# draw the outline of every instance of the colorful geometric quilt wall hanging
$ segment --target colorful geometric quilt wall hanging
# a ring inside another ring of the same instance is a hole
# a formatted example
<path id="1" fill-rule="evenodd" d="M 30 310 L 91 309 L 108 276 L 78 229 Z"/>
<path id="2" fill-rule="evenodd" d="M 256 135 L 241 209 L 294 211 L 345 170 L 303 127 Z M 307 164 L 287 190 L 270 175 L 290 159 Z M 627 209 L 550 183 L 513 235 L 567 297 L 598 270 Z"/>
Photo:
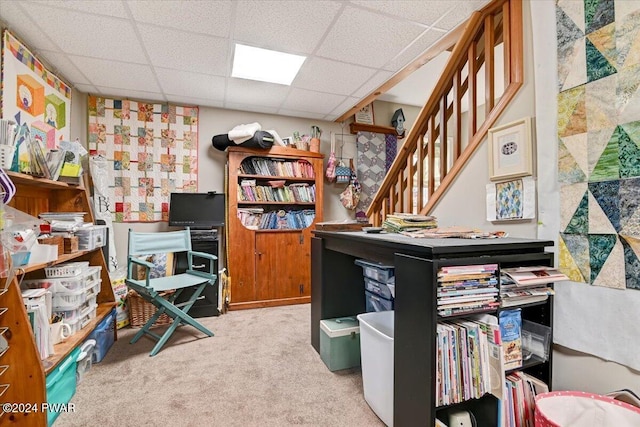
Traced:
<path id="1" fill-rule="evenodd" d="M 616 0 L 588 0 L 580 1 L 558 0 L 556 8 L 558 48 L 558 165 L 561 199 L 561 231 L 559 241 L 560 266 L 572 280 L 619 289 L 640 289 L 640 1 Z"/>
<path id="2" fill-rule="evenodd" d="M 89 140 L 88 147 L 91 154 L 104 156 L 111 164 L 109 178 L 109 208 L 114 214 L 113 222 L 155 222 L 168 220 L 169 196 L 171 192 L 197 192 L 198 152 L 198 108 L 155 103 L 140 102 L 122 99 L 112 99 L 88 96 L 88 124 Z"/>
<path id="3" fill-rule="evenodd" d="M 2 67 L 0 79 L 0 117 L 14 121 L 18 125 L 31 131 L 32 138 L 39 140 L 43 147 L 50 149 L 56 148 L 61 140 L 70 141 L 71 88 L 49 70 L 32 54 L 30 50 L 11 34 L 8 30 L 4 30 L 2 37 Z"/>

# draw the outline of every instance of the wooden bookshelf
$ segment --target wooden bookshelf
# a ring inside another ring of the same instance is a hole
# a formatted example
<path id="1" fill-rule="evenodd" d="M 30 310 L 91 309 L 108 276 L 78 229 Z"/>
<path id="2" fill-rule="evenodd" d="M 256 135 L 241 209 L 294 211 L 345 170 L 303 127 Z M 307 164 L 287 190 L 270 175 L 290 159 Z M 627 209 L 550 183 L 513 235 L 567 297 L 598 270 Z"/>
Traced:
<path id="1" fill-rule="evenodd" d="M 313 152 L 274 146 L 270 150 L 248 149 L 240 146 L 228 148 L 228 218 L 227 222 L 228 240 L 228 267 L 232 283 L 230 309 L 241 309 L 303 303 L 310 302 L 311 263 L 310 258 L 311 233 L 317 222 L 322 222 L 323 196 L 323 154 Z M 307 183 L 315 186 L 315 202 L 280 201 L 248 201 L 240 200 L 238 195 L 241 182 L 247 179 L 256 179 L 256 186 L 267 186 L 270 180 L 283 180 L 289 183 Z M 263 207 L 265 212 L 276 211 L 288 208 L 295 210 L 315 210 L 315 216 L 312 226 L 299 229 L 254 229 L 243 225 L 237 215 L 238 208 Z M 292 162 L 305 162 L 309 165 L 305 172 L 313 171 L 313 177 L 278 176 L 241 173 L 241 166 L 248 164 L 254 158 L 277 161 Z"/>

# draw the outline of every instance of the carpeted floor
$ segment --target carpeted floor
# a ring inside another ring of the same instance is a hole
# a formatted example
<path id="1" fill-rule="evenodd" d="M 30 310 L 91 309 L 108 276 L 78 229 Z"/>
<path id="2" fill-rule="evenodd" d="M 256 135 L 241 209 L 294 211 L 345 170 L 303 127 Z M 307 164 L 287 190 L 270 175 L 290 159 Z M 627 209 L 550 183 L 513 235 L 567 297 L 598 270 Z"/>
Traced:
<path id="1" fill-rule="evenodd" d="M 95 364 L 79 385 L 71 401 L 75 404 L 76 412 L 61 414 L 54 427 L 101 425 L 106 426 L 278 426 L 296 425 L 319 426 L 384 426 L 364 401 L 360 368 L 331 373 L 310 344 L 310 304 L 229 312 L 223 316 L 199 319 L 216 334 L 209 339 L 191 327 L 180 327 L 156 357 L 147 356 L 155 341 L 143 337 L 137 344 L 128 344 L 136 329 L 119 329 L 118 340 L 100 364 Z"/>

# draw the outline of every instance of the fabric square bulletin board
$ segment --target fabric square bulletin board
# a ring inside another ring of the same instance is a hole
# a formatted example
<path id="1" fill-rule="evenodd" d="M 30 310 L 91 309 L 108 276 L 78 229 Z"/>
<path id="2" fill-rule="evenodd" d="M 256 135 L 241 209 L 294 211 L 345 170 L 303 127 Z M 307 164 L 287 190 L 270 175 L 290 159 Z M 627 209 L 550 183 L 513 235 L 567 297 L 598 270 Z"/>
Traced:
<path id="1" fill-rule="evenodd" d="M 104 156 L 110 163 L 108 198 L 109 208 L 114 215 L 113 222 L 155 222 L 168 220 L 170 192 L 197 192 L 198 150 L 198 107 L 142 102 L 123 99 L 113 99 L 89 96 L 88 103 L 88 147 L 91 154 Z"/>

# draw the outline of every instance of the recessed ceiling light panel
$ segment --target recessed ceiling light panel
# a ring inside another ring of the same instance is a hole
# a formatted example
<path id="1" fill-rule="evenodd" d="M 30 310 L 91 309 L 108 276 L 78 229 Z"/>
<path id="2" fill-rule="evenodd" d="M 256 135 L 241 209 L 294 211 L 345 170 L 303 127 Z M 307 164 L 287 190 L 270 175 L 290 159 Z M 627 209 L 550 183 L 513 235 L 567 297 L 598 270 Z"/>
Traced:
<path id="1" fill-rule="evenodd" d="M 238 44 L 236 43 L 233 64 L 232 77 L 268 82 L 286 85 L 290 85 L 307 57 L 296 55 Z"/>

